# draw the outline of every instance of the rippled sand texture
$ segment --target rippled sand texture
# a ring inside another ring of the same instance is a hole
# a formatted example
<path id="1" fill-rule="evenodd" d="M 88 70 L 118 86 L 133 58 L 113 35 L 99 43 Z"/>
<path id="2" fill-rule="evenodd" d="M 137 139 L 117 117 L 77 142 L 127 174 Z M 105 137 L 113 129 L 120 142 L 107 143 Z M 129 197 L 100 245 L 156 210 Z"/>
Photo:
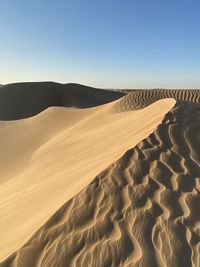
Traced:
<path id="1" fill-rule="evenodd" d="M 152 134 L 125 153 L 123 157 L 111 165 L 97 176 L 89 185 L 58 210 L 41 229 L 40 228 L 25 245 L 0 265 L 1 267 L 10 266 L 14 267 L 77 266 L 100 266 L 169 267 L 200 267 L 200 261 L 200 140 L 200 106 L 189 103 L 178 103 L 165 117 L 163 121 Z"/>
<path id="2" fill-rule="evenodd" d="M 200 90 L 198 89 L 138 89 L 128 94 L 113 106 L 113 111 L 119 112 L 123 111 L 127 111 L 140 109 L 145 107 L 161 99 L 168 98 L 173 98 L 177 100 L 187 101 L 192 102 L 200 103 Z"/>

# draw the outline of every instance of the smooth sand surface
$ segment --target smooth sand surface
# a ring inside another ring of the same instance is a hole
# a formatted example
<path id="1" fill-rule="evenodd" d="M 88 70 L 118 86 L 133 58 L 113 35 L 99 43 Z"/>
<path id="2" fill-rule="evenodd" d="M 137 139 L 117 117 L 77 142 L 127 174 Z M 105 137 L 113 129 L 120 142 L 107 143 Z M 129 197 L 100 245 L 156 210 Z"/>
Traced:
<path id="1" fill-rule="evenodd" d="M 91 180 L 109 165 L 117 160 L 129 149 L 153 132 L 164 116 L 176 103 L 172 98 L 159 101 L 144 109 L 131 112 L 113 112 L 112 108 L 115 102 L 93 108 L 83 109 L 52 107 L 33 117 L 21 120 L 0 122 L 0 144 L 1 150 L 0 159 L 0 258 L 3 259 L 21 247 L 41 225 L 68 200 L 88 185 Z M 90 204 L 99 207 L 97 202 L 91 199 L 86 203 L 84 198 L 78 197 L 77 209 L 72 214 L 79 216 L 80 208 L 83 212 L 83 229 L 94 223 L 93 218 L 95 211 L 89 208 Z M 16 262 L 13 266 L 64 266 L 60 262 L 52 264 L 42 262 L 43 251 L 41 251 L 41 264 L 37 254 L 36 258 L 37 264 L 30 261 L 34 254 L 21 262 Z M 117 241 L 122 226 L 117 227 L 113 234 Z M 113 207 L 124 205 L 116 200 Z M 103 206 L 108 204 L 111 208 L 111 202 L 105 199 Z M 7 262 L 0 266 L 12 266 Z M 105 187 L 112 192 L 112 188 L 108 189 L 110 181 Z M 73 219 L 73 217 L 66 215 L 65 218 Z M 125 202 L 129 201 L 124 193 Z M 90 245 L 91 254 L 94 247 Z M 84 216 L 89 217 L 86 223 Z M 75 237 L 74 243 L 80 238 Z M 105 223 L 110 219 L 105 217 Z M 96 264 L 95 266 L 105 266 Z"/>
<path id="2" fill-rule="evenodd" d="M 200 204 L 200 145 L 200 109 L 199 105 L 188 103 L 178 102 L 174 108 L 167 114 L 162 122 L 149 136 L 145 138 L 102 172 L 88 185 L 79 193 L 68 201 L 42 226 L 24 246 L 0 265 L 2 267 L 33 267 L 98 266 L 160 267 L 200 267 L 200 214 L 199 210 Z M 133 135 L 132 144 L 136 142 L 135 136 L 146 136 L 149 127 L 155 128 L 155 123 L 151 121 L 152 115 L 154 119 L 163 111 L 163 107 L 170 107 L 174 104 L 174 100 L 162 100 L 142 111 L 122 113 L 119 118 L 110 116 L 108 110 L 105 106 L 107 124 L 102 127 L 110 134 L 109 129 L 114 127 L 116 131 L 118 142 L 114 141 L 114 135 L 107 145 L 114 144 L 113 149 L 131 138 L 127 133 L 131 131 Z M 118 131 L 124 127 L 122 120 L 126 121 L 126 131 L 118 135 Z M 94 116 L 99 117 L 98 126 L 100 126 L 100 116 L 104 117 L 99 110 Z M 84 179 L 85 185 L 90 180 L 82 176 L 77 179 Z M 115 156 L 111 152 L 109 156 L 114 160 Z M 40 150 L 41 160 L 42 156 L 42 150 Z M 26 208 L 30 208 L 28 202 Z M 51 140 L 52 146 L 55 141 Z M 47 153 L 50 149 L 45 148 Z M 139 132 L 135 131 L 136 126 Z M 49 198 L 48 203 L 52 204 Z M 81 188 L 76 188 L 77 192 Z"/>

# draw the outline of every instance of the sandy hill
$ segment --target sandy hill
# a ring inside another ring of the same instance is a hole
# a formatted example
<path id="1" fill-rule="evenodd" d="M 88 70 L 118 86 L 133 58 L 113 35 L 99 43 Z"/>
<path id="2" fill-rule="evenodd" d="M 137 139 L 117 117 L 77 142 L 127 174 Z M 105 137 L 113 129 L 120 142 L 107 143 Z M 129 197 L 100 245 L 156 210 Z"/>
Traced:
<path id="1" fill-rule="evenodd" d="M 87 108 L 96 106 L 107 103 L 122 97 L 125 93 L 116 92 L 112 92 L 107 90 L 99 89 L 94 88 L 78 84 L 62 84 L 51 82 L 27 82 L 25 83 L 17 83 L 5 85 L 0 87 L 0 120 L 13 120 L 25 118 L 35 115 L 47 108 L 53 106 L 73 107 L 78 108 Z"/>
<path id="2" fill-rule="evenodd" d="M 83 190 L 64 204 L 33 236 L 22 248 L 8 258 L 1 266 L 34 266 L 134 266 L 138 267 L 175 266 L 185 267 L 194 266 L 200 266 L 200 215 L 199 211 L 200 201 L 200 150 L 198 146 L 200 131 L 200 107 L 193 104 L 176 103 L 178 104 L 167 114 L 162 122 L 153 133 L 141 141 L 133 148 L 129 150 L 117 161 L 102 172 Z"/>
<path id="3" fill-rule="evenodd" d="M 0 159 L 0 175 L 1 179 L 0 194 L 0 212 L 1 216 L 0 225 L 0 253 L 2 258 L 8 255 L 18 248 L 67 200 L 78 192 L 83 188 L 100 172 L 121 156 L 126 151 L 143 138 L 149 135 L 161 121 L 165 113 L 169 111 L 174 104 L 174 100 L 162 100 L 145 109 L 139 111 L 122 113 L 113 113 L 111 110 L 113 103 L 93 108 L 85 109 L 57 108 L 52 107 L 33 117 L 26 119 L 14 121 L 4 121 L 0 122 L 0 144 L 1 148 Z"/>
<path id="4" fill-rule="evenodd" d="M 16 121 L 0 121 L 0 143 L 2 152 L 0 156 L 0 256 L 2 260 L 0 267 L 35 267 L 93 266 L 180 267 L 200 267 L 200 219 L 198 210 L 200 203 L 200 153 L 198 144 L 200 132 L 200 107 L 196 103 L 180 101 L 176 103 L 174 99 L 161 99 L 158 92 L 148 99 L 155 99 L 143 108 L 138 110 L 138 104 L 132 94 L 121 99 L 104 105 L 85 109 L 54 107 L 48 108 L 36 116 Z M 171 96 L 177 99 L 177 92 Z"/>

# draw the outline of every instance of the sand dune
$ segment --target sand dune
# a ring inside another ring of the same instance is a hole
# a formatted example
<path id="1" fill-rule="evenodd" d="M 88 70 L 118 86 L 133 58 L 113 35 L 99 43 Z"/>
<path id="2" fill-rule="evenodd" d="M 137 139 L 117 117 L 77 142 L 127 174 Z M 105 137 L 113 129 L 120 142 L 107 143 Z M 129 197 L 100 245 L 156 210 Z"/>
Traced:
<path id="1" fill-rule="evenodd" d="M 187 101 L 191 102 L 200 103 L 200 90 L 198 89 L 145 89 L 136 89 L 138 90 L 133 90 L 133 92 L 129 93 L 113 106 L 113 110 L 117 112 L 117 111 L 121 112 L 122 111 L 135 110 L 143 108 L 161 99 L 169 98 L 173 98 L 177 100 Z"/>
<path id="2" fill-rule="evenodd" d="M 80 108 L 88 108 L 107 103 L 122 97 L 124 93 L 117 92 L 113 92 L 106 90 L 98 89 L 78 84 L 62 84 L 51 82 L 36 82 L 32 83 L 28 82 L 26 83 L 17 83 L 5 85 L 0 88 L 0 120 L 13 120 L 26 118 L 37 114 L 47 108 L 53 106 L 73 107 Z"/>
<path id="3" fill-rule="evenodd" d="M 200 125 L 200 107 L 195 104 L 179 102 L 165 117 L 163 121 L 154 132 L 140 142 L 133 148 L 129 150 L 119 159 L 102 172 L 83 190 L 64 204 L 33 236 L 24 246 L 2 263 L 0 267 L 11 266 L 39 266 L 101 266 L 168 267 L 175 266 L 179 267 L 200 266 L 200 215 L 199 211 L 200 199 L 200 151 L 199 147 Z M 167 103 L 162 101 L 158 103 L 163 105 Z M 148 107 L 150 112 L 153 107 Z"/>
<path id="4" fill-rule="evenodd" d="M 167 99 L 156 103 L 140 111 L 121 113 L 115 113 L 111 112 L 113 103 L 97 107 L 87 109 L 55 108 L 49 108 L 36 116 L 26 119 L 14 121 L 4 121 L 0 122 L 0 144 L 1 148 L 0 161 L 0 214 L 1 218 L 0 223 L 0 255 L 1 259 L 7 256 L 17 249 L 63 204 L 82 189 L 100 172 L 116 160 L 131 147 L 150 134 L 162 120 L 165 113 L 171 109 L 175 102 L 173 99 Z"/>
<path id="5" fill-rule="evenodd" d="M 96 107 L 96 102 L 89 104 L 95 107 L 82 109 L 83 105 L 87 105 L 82 97 L 80 108 L 51 107 L 33 117 L 15 121 L 0 121 L 0 143 L 1 147 L 0 162 L 0 257 L 5 259 L 0 263 L 0 267 L 22 267 L 107 266 L 162 267 L 200 267 L 200 217 L 199 213 L 200 199 L 200 151 L 199 147 L 200 125 L 200 108 L 198 104 L 199 98 L 199 91 L 164 91 L 158 89 L 154 90 L 133 92 L 116 101 Z M 179 100 L 176 104 L 174 99 L 161 99 L 169 96 Z M 73 103 L 77 103 L 78 92 Z"/>

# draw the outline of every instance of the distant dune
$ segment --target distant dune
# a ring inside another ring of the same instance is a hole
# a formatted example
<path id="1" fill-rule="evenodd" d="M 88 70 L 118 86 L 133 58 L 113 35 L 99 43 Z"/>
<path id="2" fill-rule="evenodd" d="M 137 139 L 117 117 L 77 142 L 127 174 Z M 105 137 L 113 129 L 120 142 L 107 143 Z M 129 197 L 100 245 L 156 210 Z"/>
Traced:
<path id="1" fill-rule="evenodd" d="M 124 111 L 141 109 L 161 99 L 169 98 L 173 98 L 176 100 L 187 101 L 191 102 L 200 103 L 200 89 L 136 89 L 138 90 L 134 90 L 128 94 L 113 106 L 113 110 L 116 111 Z M 126 90 L 123 92 L 127 92 Z"/>
<path id="2" fill-rule="evenodd" d="M 96 266 L 159 267 L 200 267 L 200 261 L 200 141 L 200 110 L 198 91 L 167 91 L 155 90 L 134 92 L 110 103 L 98 106 L 90 102 L 91 108 L 74 108 L 50 107 L 35 116 L 21 120 L 0 122 L 0 144 L 2 153 L 0 155 L 0 230 L 0 256 L 2 260 L 0 267 L 36 267 Z M 84 96 L 81 100 L 83 106 Z"/>
<path id="3" fill-rule="evenodd" d="M 99 89 L 94 88 L 78 84 L 62 84 L 51 82 L 28 82 L 24 83 L 16 83 L 5 85 L 0 87 L 0 120 L 13 120 L 25 118 L 35 115 L 47 108 L 53 106 L 71 107 L 78 108 L 87 108 L 96 106 L 104 104 L 112 101 L 122 97 L 125 93 L 116 92 L 112 92 L 107 90 Z"/>

